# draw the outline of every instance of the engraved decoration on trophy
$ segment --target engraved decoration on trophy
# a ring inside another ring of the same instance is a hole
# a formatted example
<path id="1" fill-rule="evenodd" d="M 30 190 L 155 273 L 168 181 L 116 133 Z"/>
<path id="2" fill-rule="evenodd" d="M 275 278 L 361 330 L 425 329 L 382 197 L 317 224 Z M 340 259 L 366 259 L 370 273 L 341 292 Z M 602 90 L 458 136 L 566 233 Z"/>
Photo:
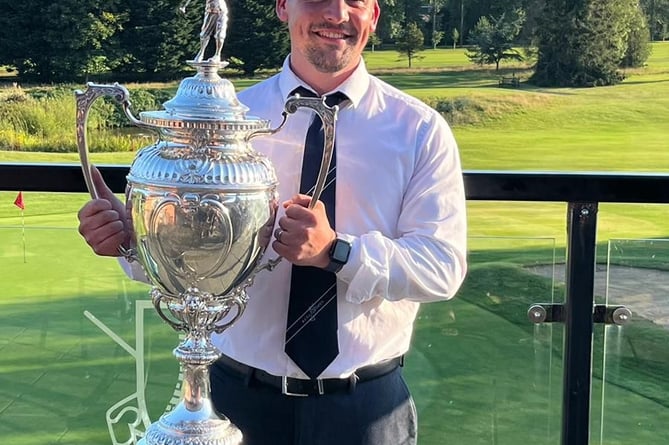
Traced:
<path id="1" fill-rule="evenodd" d="M 223 0 L 206 0 L 204 19 L 200 35 L 201 48 L 194 60 L 186 62 L 197 70 L 195 75 L 182 80 L 174 97 L 163 104 L 163 110 L 141 112 L 138 119 L 132 114 L 129 90 L 119 84 L 105 85 L 89 83 L 84 91 L 76 91 L 76 137 L 85 182 L 93 198 L 98 196 L 92 180 L 86 129 L 90 108 L 99 97 L 110 96 L 120 104 L 126 116 L 133 125 L 151 130 L 157 135 L 156 142 L 138 151 L 127 176 L 126 197 L 133 227 L 132 245 L 120 247 L 120 255 L 141 265 L 152 287 L 150 294 L 154 308 L 162 319 L 185 337 L 173 351 L 183 372 L 182 398 L 173 410 L 164 414 L 148 428 L 139 445 L 238 445 L 243 435 L 227 418 L 215 412 L 210 395 L 208 366 L 221 355 L 211 342 L 212 333 L 221 333 L 242 316 L 248 300 L 246 291 L 259 271 L 274 269 L 281 257 L 261 263 L 261 259 L 270 241 L 278 204 L 276 175 L 270 160 L 253 149 L 250 140 L 258 136 L 271 136 L 282 128 L 288 116 L 302 106 L 315 111 L 324 123 L 325 147 L 312 204 L 318 200 L 324 184 L 333 150 L 337 107 L 326 106 L 324 99 L 293 96 L 286 100 L 282 123 L 272 130 L 268 121 L 247 115 L 248 108 L 238 101 L 233 84 L 217 73 L 228 64 L 220 56 L 227 23 L 227 8 Z M 216 54 L 205 59 L 204 52 L 213 37 Z"/>

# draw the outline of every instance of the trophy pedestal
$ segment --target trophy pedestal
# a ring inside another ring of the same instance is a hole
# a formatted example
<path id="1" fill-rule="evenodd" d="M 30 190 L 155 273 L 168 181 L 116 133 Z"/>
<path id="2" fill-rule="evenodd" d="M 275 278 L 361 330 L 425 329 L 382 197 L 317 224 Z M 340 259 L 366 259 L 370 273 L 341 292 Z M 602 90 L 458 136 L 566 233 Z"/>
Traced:
<path id="1" fill-rule="evenodd" d="M 242 441 L 242 432 L 226 418 L 218 415 L 214 409 L 210 398 L 208 365 L 196 365 L 184 364 L 183 397 L 177 406 L 171 411 L 162 415 L 158 421 L 150 425 L 144 437 L 137 444 L 139 445 L 240 445 Z"/>

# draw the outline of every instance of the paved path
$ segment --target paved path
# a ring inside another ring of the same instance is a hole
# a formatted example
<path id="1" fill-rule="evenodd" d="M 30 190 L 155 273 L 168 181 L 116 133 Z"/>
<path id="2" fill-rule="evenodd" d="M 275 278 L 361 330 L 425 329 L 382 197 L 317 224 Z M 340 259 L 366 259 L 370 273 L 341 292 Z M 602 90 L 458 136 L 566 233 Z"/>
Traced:
<path id="1" fill-rule="evenodd" d="M 608 276 L 608 305 L 625 305 L 635 314 L 650 320 L 657 324 L 669 329 L 669 272 L 656 270 L 621 266 L 611 266 Z M 564 283 L 565 278 L 565 264 L 557 264 L 554 268 L 550 266 L 539 266 L 527 268 L 532 272 L 542 276 L 551 277 L 554 271 L 556 283 Z M 595 272 L 595 294 L 598 298 L 607 296 L 607 272 L 605 266 L 598 265 Z"/>

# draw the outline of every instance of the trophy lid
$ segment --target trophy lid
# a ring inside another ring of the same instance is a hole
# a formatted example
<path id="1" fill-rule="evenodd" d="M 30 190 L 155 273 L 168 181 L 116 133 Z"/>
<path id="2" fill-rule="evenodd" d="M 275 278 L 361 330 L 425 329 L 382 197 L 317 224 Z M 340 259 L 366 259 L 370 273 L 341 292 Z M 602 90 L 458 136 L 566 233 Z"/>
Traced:
<path id="1" fill-rule="evenodd" d="M 164 110 L 143 112 L 139 114 L 141 121 L 148 126 L 169 129 L 197 129 L 247 132 L 253 130 L 267 128 L 270 122 L 253 116 L 246 116 L 248 108 L 237 99 L 233 83 L 219 76 L 217 71 L 226 66 L 226 62 L 208 60 L 206 61 L 189 61 L 188 63 L 197 69 L 197 75 L 182 80 L 174 97 L 163 104 Z"/>

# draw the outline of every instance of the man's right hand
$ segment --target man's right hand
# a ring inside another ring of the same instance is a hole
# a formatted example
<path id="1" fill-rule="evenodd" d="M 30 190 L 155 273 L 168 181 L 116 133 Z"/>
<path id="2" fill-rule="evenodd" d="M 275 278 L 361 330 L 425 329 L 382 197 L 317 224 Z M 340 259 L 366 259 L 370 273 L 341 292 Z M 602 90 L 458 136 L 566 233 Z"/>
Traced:
<path id="1" fill-rule="evenodd" d="M 131 237 L 131 225 L 127 214 L 125 205 L 116 197 L 106 184 L 97 168 L 92 167 L 91 172 L 93 181 L 99 197 L 90 201 L 83 206 L 78 213 L 79 225 L 79 232 L 96 254 L 103 256 L 120 256 L 119 247 L 123 245 L 127 247 Z"/>

